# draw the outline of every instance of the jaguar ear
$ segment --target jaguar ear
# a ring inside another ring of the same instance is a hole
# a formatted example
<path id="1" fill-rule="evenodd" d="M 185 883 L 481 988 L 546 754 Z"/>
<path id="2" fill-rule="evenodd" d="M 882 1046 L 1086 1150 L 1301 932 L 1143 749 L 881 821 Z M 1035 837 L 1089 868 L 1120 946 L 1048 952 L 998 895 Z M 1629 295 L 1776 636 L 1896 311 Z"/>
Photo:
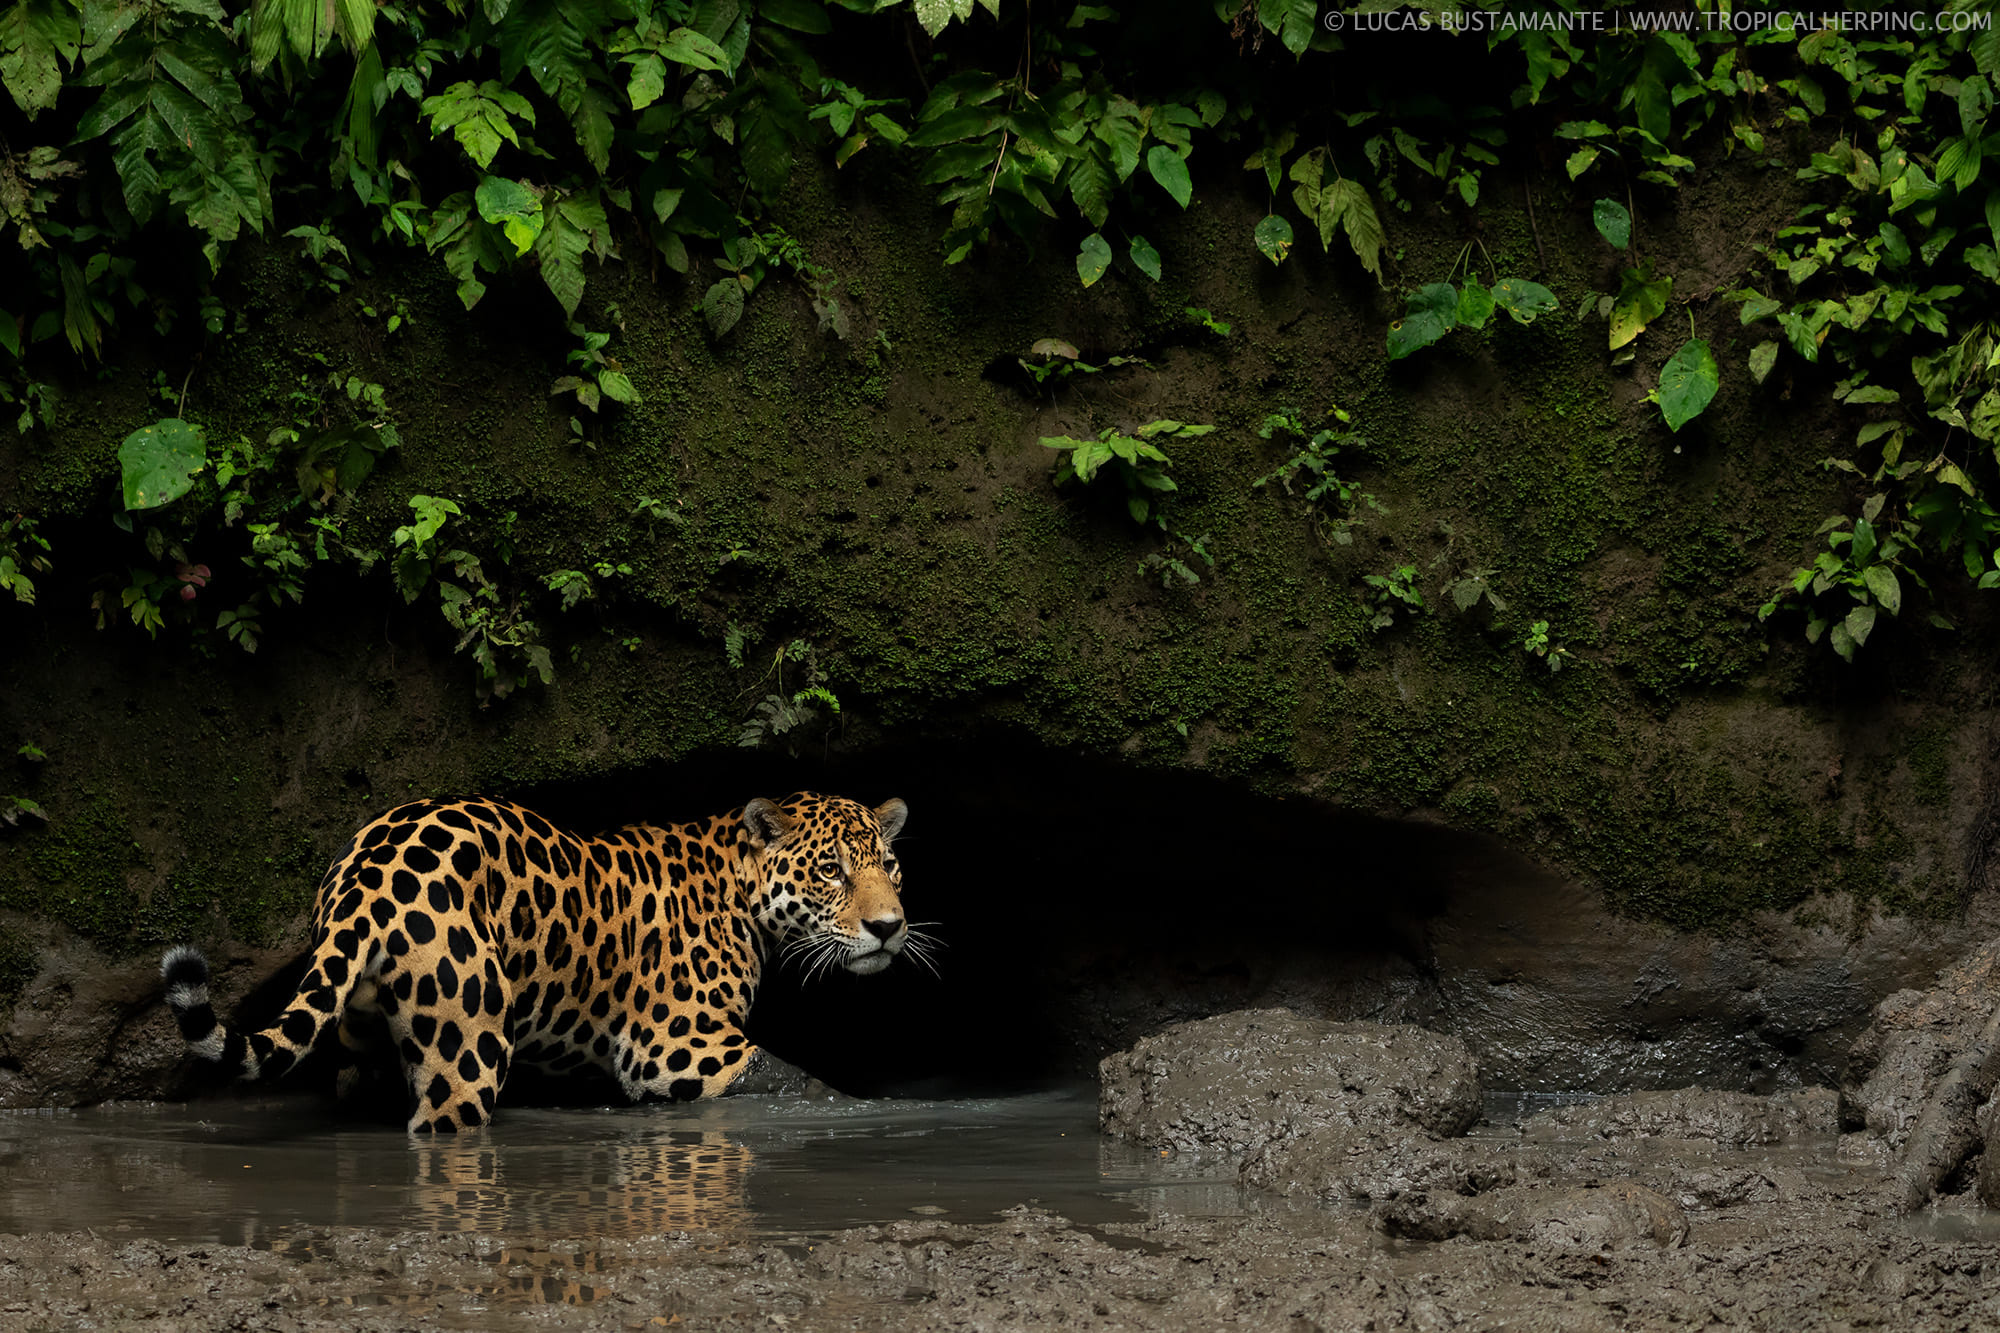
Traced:
<path id="1" fill-rule="evenodd" d="M 906 803 L 899 798 L 891 798 L 874 810 L 882 827 L 882 834 L 884 842 L 891 842 L 896 837 L 906 821 L 908 810 Z"/>
<path id="2" fill-rule="evenodd" d="M 745 831 L 750 841 L 760 849 L 770 847 L 784 838 L 794 828 L 794 821 L 772 802 L 762 797 L 750 801 L 744 808 L 742 817 Z"/>

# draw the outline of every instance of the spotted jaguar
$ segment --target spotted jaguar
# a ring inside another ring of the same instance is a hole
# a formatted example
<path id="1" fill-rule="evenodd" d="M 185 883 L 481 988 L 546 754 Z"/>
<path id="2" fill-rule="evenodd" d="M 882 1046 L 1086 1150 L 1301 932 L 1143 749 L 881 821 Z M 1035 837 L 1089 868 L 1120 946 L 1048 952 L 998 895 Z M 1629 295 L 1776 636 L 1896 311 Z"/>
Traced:
<path id="1" fill-rule="evenodd" d="M 167 1003 L 192 1054 L 249 1079 L 277 1077 L 294 1066 L 334 1027 L 350 1074 L 386 1038 L 407 1085 L 410 1131 L 451 1132 L 489 1121 L 513 1065 L 560 1075 L 591 1066 L 610 1074 L 628 1099 L 686 1101 L 756 1087 L 780 1064 L 746 1039 L 743 1028 L 764 967 L 777 957 L 800 956 L 809 973 L 832 966 L 867 975 L 924 952 L 902 909 L 900 866 L 890 847 L 908 813 L 898 798 L 874 808 L 843 798 L 800 792 L 778 803 L 759 798 L 723 816 L 672 826 L 631 825 L 597 837 L 580 837 L 513 803 L 488 799 L 422 801 L 395 808 L 360 830 L 337 855 L 317 891 L 309 966 L 296 995 L 273 1026 L 245 1033 L 217 1020 L 208 992 L 209 965 L 192 946 L 174 947 L 161 960 Z"/>

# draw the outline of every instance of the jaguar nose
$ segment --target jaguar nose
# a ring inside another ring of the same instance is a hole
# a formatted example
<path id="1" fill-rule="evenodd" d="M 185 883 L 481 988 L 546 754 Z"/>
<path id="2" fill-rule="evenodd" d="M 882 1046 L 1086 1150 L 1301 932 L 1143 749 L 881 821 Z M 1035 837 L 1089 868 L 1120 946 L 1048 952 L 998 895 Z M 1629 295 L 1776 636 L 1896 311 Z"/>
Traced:
<path id="1" fill-rule="evenodd" d="M 894 937 L 904 926 L 903 918 L 898 917 L 867 920 L 863 922 L 865 929 L 879 940 L 886 941 Z"/>

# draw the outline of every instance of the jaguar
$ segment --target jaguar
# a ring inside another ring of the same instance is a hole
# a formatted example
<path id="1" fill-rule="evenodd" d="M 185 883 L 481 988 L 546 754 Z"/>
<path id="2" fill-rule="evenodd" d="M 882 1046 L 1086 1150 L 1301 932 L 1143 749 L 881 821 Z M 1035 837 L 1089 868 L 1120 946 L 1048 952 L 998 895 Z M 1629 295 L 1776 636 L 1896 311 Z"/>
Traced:
<path id="1" fill-rule="evenodd" d="M 762 1088 L 791 1067 L 747 1040 L 743 1027 L 765 966 L 782 957 L 800 957 L 809 975 L 835 965 L 855 974 L 877 974 L 902 955 L 925 956 L 901 905 L 901 869 L 891 847 L 908 814 L 899 798 L 876 807 L 804 791 L 777 802 L 760 798 L 722 816 L 676 825 L 630 825 L 596 837 L 579 836 L 510 801 L 494 799 L 427 800 L 395 807 L 357 832 L 337 854 L 317 890 L 307 970 L 294 997 L 271 1026 L 247 1032 L 218 1020 L 209 996 L 207 959 L 192 945 L 170 949 L 161 962 L 166 1001 L 190 1053 L 250 1081 L 280 1077 L 335 1032 L 344 1088 L 387 1044 L 404 1083 L 410 1131 L 450 1132 L 486 1124 L 515 1065 L 560 1076 L 589 1067 L 611 1075 L 627 1099 L 685 1101 Z"/>

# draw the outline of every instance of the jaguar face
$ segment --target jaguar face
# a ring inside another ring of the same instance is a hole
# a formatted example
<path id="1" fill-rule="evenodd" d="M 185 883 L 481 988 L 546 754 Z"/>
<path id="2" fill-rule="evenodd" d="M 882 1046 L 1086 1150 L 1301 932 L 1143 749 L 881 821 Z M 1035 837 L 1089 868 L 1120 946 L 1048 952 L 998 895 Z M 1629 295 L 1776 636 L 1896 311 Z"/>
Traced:
<path id="1" fill-rule="evenodd" d="M 761 892 L 755 915 L 784 958 L 799 958 L 808 975 L 833 965 L 863 976 L 884 970 L 913 940 L 900 897 L 900 865 L 890 845 L 907 817 L 905 802 L 895 798 L 874 809 L 849 800 L 801 792 L 779 803 L 758 799 L 744 808 L 745 833 L 759 858 Z"/>

